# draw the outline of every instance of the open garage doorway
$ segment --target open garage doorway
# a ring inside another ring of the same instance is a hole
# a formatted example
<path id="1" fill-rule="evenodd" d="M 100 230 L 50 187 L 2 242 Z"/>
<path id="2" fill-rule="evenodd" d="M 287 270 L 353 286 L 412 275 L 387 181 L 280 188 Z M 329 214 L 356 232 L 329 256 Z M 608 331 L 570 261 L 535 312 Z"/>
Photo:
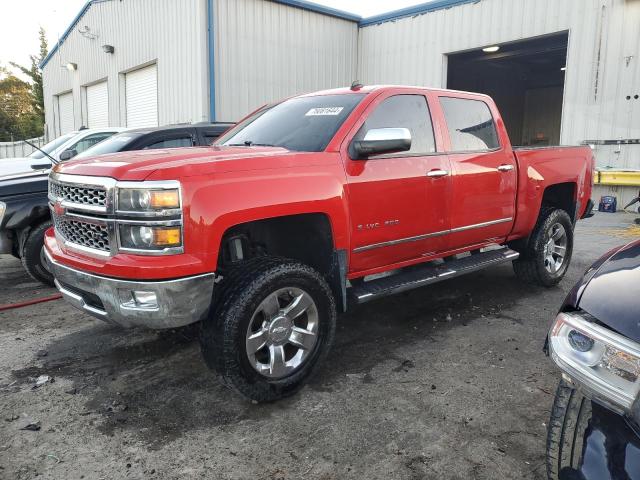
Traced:
<path id="1" fill-rule="evenodd" d="M 448 55 L 447 88 L 484 93 L 490 95 L 495 101 L 502 114 L 512 143 L 522 146 L 530 145 L 535 146 L 558 145 L 560 140 L 565 67 L 568 41 L 568 32 L 486 47 Z"/>

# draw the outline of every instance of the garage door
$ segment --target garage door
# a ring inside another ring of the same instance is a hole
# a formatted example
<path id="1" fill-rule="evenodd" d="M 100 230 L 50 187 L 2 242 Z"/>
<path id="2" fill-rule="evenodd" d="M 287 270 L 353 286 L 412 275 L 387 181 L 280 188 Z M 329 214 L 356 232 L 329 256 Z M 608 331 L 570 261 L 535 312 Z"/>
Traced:
<path id="1" fill-rule="evenodd" d="M 60 135 L 73 131 L 75 128 L 73 101 L 73 96 L 72 91 L 58 96 L 58 108 L 59 130 Z"/>
<path id="2" fill-rule="evenodd" d="M 158 126 L 157 83 L 157 68 L 155 64 L 154 65 L 127 73 L 125 77 L 126 85 L 126 115 L 127 127 L 149 127 Z"/>
<path id="3" fill-rule="evenodd" d="M 86 87 L 87 114 L 87 126 L 90 128 L 101 128 L 108 127 L 108 98 L 107 81 L 92 85 Z"/>

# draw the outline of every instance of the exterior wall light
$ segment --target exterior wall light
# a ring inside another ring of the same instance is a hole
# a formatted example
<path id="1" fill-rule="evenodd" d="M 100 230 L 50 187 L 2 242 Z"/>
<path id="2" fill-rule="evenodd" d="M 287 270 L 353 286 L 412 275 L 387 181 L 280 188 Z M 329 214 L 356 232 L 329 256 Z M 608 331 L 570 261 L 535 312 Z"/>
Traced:
<path id="1" fill-rule="evenodd" d="M 68 71 L 76 71 L 77 69 L 77 64 L 75 63 L 70 63 L 72 62 L 68 63 L 65 66 Z"/>
<path id="2" fill-rule="evenodd" d="M 103 47 L 102 48 L 105 53 L 112 54 L 114 53 L 114 46 L 106 44 L 101 46 Z"/>
<path id="3" fill-rule="evenodd" d="M 500 48 L 499 46 L 489 46 L 482 49 L 482 51 L 486 53 L 492 53 L 496 52 L 501 49 Z"/>

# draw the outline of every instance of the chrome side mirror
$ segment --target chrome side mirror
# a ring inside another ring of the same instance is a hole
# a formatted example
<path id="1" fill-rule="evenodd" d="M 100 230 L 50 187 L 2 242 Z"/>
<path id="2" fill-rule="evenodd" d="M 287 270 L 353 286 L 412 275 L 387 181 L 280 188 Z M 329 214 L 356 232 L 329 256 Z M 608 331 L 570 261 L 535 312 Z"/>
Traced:
<path id="1" fill-rule="evenodd" d="M 352 142 L 352 156 L 358 159 L 368 158 L 369 156 L 381 154 L 401 152 L 410 150 L 412 141 L 411 133 L 408 128 L 379 128 L 366 131 L 364 139 Z"/>

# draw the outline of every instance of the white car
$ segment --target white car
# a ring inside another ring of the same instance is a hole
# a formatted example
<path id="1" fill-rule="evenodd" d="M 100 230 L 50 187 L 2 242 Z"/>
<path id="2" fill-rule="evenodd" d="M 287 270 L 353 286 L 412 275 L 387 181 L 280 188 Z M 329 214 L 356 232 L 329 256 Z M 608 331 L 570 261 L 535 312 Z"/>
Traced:
<path id="1" fill-rule="evenodd" d="M 49 155 L 57 162 L 69 160 L 71 158 L 114 134 L 126 129 L 118 127 L 109 127 L 107 128 L 85 129 L 65 134 L 51 141 L 40 148 Z M 29 156 L 20 158 L 0 159 L 0 176 L 10 175 L 24 173 L 43 169 L 47 170 L 52 167 L 50 159 L 41 150 L 35 150 Z"/>

